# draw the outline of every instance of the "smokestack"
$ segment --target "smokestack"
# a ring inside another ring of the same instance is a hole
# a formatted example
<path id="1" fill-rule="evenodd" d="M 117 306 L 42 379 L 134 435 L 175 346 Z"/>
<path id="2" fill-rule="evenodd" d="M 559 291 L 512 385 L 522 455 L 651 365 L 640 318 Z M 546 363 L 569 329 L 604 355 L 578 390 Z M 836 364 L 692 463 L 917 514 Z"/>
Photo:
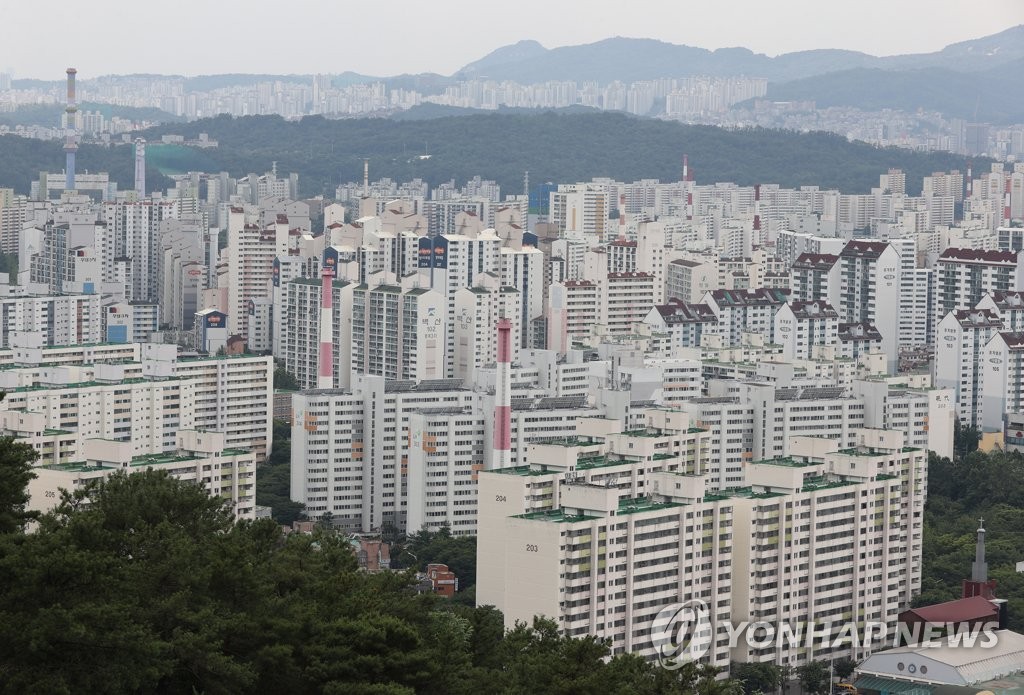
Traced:
<path id="1" fill-rule="evenodd" d="M 333 373 L 333 294 L 334 258 L 325 258 L 322 273 L 321 306 L 320 317 L 320 339 L 318 379 L 317 386 L 321 389 L 332 389 L 334 384 Z"/>
<path id="2" fill-rule="evenodd" d="M 1004 208 L 1004 223 L 1008 225 L 1011 219 L 1011 178 L 1008 176 L 1005 177 Z"/>
<path id="3" fill-rule="evenodd" d="M 369 184 L 368 163 L 368 159 L 364 159 L 363 187 L 363 197 L 369 197 Z"/>
<path id="4" fill-rule="evenodd" d="M 77 110 L 75 90 L 75 78 L 77 70 L 71 67 L 66 70 L 67 80 L 67 105 L 65 110 L 67 118 L 66 140 L 64 148 L 66 155 L 66 175 L 65 190 L 75 190 L 75 159 L 77 148 L 75 123 Z"/>
<path id="5" fill-rule="evenodd" d="M 688 155 L 684 153 L 683 158 L 682 181 L 686 182 L 690 180 L 689 178 L 688 163 Z"/>
<path id="6" fill-rule="evenodd" d="M 511 322 L 505 317 L 498 320 L 497 329 L 498 336 L 497 355 L 497 374 L 493 445 L 495 452 L 495 469 L 503 469 L 510 466 L 511 433 Z"/>
<path id="7" fill-rule="evenodd" d="M 756 232 L 760 231 L 761 227 L 760 222 L 760 184 L 754 185 L 754 213 L 753 230 Z"/>
<path id="8" fill-rule="evenodd" d="M 626 197 L 624 193 L 620 194 L 619 209 L 619 239 L 625 242 L 626 238 Z"/>
<path id="9" fill-rule="evenodd" d="M 146 141 L 141 138 L 135 139 L 135 189 L 140 199 L 144 198 L 146 194 L 145 167 L 145 145 Z"/>

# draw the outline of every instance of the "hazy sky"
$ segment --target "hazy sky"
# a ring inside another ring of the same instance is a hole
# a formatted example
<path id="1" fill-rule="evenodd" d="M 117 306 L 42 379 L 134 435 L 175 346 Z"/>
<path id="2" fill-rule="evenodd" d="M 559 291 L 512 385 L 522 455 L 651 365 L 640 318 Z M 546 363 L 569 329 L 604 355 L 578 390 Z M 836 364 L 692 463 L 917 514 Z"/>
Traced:
<path id="1" fill-rule="evenodd" d="M 741 46 L 770 55 L 814 48 L 845 48 L 880 55 L 935 51 L 950 43 L 991 34 L 1024 22 L 1024 0 L 629 0 L 612 3 L 605 0 L 519 0 L 499 3 L 486 0 L 392 0 L 386 3 L 351 0 L 176 0 L 169 2 L 98 0 L 38 4 L 28 0 L 5 0 L 0 18 L 0 70 L 13 70 L 16 76 L 60 79 L 66 66 L 76 66 L 82 79 L 113 73 L 146 72 L 194 75 L 231 72 L 260 73 L 336 73 L 348 70 L 377 76 L 427 71 L 448 74 L 496 48 L 524 39 L 535 39 L 548 48 L 591 42 L 613 36 L 646 37 L 707 48 Z"/>

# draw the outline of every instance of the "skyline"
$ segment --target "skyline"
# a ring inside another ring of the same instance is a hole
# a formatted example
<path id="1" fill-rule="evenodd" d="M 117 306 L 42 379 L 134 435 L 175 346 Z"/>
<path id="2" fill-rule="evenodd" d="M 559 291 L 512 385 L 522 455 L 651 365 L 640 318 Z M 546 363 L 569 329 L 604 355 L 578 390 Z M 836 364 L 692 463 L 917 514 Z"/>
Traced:
<path id="1" fill-rule="evenodd" d="M 1016 0 L 984 0 L 968 14 L 957 0 L 913 0 L 894 5 L 877 0 L 824 10 L 820 4 L 802 0 L 770 5 L 746 0 L 740 3 L 746 22 L 736 26 L 734 13 L 714 13 L 656 0 L 636 0 L 629 15 L 592 15 L 578 2 L 553 6 L 534 0 L 525 0 L 516 14 L 495 16 L 464 0 L 449 0 L 440 7 L 414 4 L 383 18 L 366 8 L 354 7 L 333 22 L 313 21 L 325 12 L 322 1 L 296 0 L 288 6 L 299 27 L 277 34 L 269 32 L 278 20 L 276 8 L 264 3 L 239 13 L 237 3 L 202 5 L 196 0 L 182 0 L 173 15 L 117 0 L 96 0 L 96 11 L 73 17 L 48 17 L 47 44 L 64 50 L 37 51 L 38 31 L 11 32 L 5 39 L 6 52 L 0 55 L 0 70 L 11 72 L 17 78 L 56 80 L 70 64 L 86 79 L 103 75 L 141 73 L 193 75 L 232 73 L 263 74 L 336 74 L 348 71 L 378 77 L 427 72 L 449 75 L 498 48 L 524 40 L 536 40 L 548 49 L 590 43 L 617 36 L 653 39 L 708 49 L 743 47 L 769 56 L 822 48 L 853 50 L 878 56 L 935 52 L 950 44 L 990 35 L 1024 23 L 1024 4 Z M 171 41 L 197 31 L 212 40 L 188 42 L 189 53 L 152 51 L 155 30 Z M 5 8 L 8 26 L 32 26 L 37 20 L 34 7 L 18 4 Z M 821 17 L 808 32 L 808 17 Z"/>

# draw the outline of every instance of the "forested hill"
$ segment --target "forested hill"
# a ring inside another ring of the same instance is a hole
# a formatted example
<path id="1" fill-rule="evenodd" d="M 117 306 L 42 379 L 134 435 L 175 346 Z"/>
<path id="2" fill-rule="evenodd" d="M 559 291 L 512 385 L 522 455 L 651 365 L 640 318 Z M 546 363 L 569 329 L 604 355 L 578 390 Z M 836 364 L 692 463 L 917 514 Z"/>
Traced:
<path id="1" fill-rule="evenodd" d="M 599 176 L 628 181 L 651 177 L 666 181 L 680 180 L 682 155 L 687 152 L 698 183 L 733 182 L 738 184 L 775 183 L 788 187 L 816 185 L 849 193 L 867 193 L 890 166 L 907 172 L 908 193 L 916 193 L 922 177 L 936 171 L 965 168 L 964 158 L 944 153 L 921 153 L 895 148 L 883 149 L 830 134 L 757 129 L 733 130 L 635 118 L 616 113 L 562 114 L 543 112 L 534 114 L 489 114 L 397 122 L 383 119 L 328 120 L 318 116 L 290 122 L 274 115 L 233 118 L 226 116 L 155 128 L 143 134 L 151 142 L 170 132 L 194 139 L 202 131 L 221 144 L 217 149 L 166 152 L 157 147 L 146 147 L 150 168 L 160 167 L 167 173 L 189 170 L 228 171 L 233 175 L 267 171 L 275 160 L 279 172 L 298 172 L 303 196 L 332 195 L 337 184 L 362 179 L 363 158 L 369 159 L 371 179 L 386 177 L 401 181 L 419 177 L 434 185 L 453 178 L 460 182 L 477 175 L 496 180 L 505 193 L 520 193 L 525 170 L 533 183 L 586 181 Z M 0 184 L 23 191 L 39 170 L 59 171 L 64 160 L 58 143 L 14 143 L 0 136 Z M 123 188 L 131 182 L 131 148 L 106 149 L 82 145 L 78 155 L 79 169 L 109 170 Z"/>

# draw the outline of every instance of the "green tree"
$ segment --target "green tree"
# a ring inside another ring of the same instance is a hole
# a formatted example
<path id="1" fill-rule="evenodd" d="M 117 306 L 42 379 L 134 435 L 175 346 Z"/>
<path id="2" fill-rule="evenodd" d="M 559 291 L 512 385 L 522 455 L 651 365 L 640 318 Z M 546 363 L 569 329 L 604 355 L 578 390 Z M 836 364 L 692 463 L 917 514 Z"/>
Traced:
<path id="1" fill-rule="evenodd" d="M 27 488 L 29 481 L 36 477 L 32 470 L 32 462 L 38 458 L 38 453 L 28 444 L 16 441 L 13 437 L 0 437 L 0 534 L 8 534 L 23 530 L 28 521 L 37 517 L 35 513 L 25 510 L 29 499 Z M 4 397 L 0 393 L 0 401 Z"/>
<path id="2" fill-rule="evenodd" d="M 835 675 L 844 680 L 848 679 L 856 669 L 857 665 L 856 661 L 849 657 L 842 657 L 835 660 L 833 664 L 833 668 Z"/>
<path id="3" fill-rule="evenodd" d="M 734 663 L 730 672 L 732 678 L 742 683 L 745 694 L 750 695 L 756 693 L 774 693 L 779 687 L 782 681 L 782 674 L 779 666 L 772 663 Z"/>
<path id="4" fill-rule="evenodd" d="M 273 388 L 276 390 L 281 390 L 296 391 L 300 390 L 300 385 L 296 378 L 281 365 L 275 367 L 273 375 Z"/>
<path id="5" fill-rule="evenodd" d="M 829 691 L 831 686 L 830 675 L 830 670 L 828 665 L 819 661 L 809 661 L 809 662 L 797 668 L 797 673 L 802 690 L 811 695 L 820 695 Z"/>

